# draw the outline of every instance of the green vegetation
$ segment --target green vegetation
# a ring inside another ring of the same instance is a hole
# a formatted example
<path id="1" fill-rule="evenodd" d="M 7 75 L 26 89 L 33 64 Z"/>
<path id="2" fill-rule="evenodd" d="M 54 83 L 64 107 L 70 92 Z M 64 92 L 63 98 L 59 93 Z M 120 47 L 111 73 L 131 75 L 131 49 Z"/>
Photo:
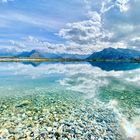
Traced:
<path id="1" fill-rule="evenodd" d="M 0 62 L 66 62 L 64 61 L 68 62 L 79 61 L 85 61 L 81 59 L 75 59 L 69 58 L 63 59 L 65 58 L 54 59 L 56 58 L 24 58 L 10 57 L 0 57 Z"/>
<path id="2" fill-rule="evenodd" d="M 95 62 L 135 62 L 139 63 L 140 61 L 140 59 L 83 59 L 67 58 L 40 58 L 42 57 L 37 58 L 33 58 L 29 57 L 31 58 L 23 57 L 0 57 L 0 62 L 75 62 L 73 61 L 78 62 L 84 61 Z"/>

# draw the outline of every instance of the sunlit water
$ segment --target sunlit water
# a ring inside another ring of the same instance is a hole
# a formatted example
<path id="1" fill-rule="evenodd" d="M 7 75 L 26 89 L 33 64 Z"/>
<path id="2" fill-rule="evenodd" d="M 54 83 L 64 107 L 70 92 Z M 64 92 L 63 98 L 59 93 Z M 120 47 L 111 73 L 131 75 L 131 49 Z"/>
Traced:
<path id="1" fill-rule="evenodd" d="M 129 139 L 136 140 L 140 140 L 140 65 L 131 63 L 92 63 L 92 64 L 88 63 L 40 63 L 42 64 L 34 63 L 0 63 L 0 140 L 16 140 L 21 139 L 26 140 L 43 139 L 47 140 L 56 139 L 65 140 L 69 139 L 76 140 L 125 140 Z"/>

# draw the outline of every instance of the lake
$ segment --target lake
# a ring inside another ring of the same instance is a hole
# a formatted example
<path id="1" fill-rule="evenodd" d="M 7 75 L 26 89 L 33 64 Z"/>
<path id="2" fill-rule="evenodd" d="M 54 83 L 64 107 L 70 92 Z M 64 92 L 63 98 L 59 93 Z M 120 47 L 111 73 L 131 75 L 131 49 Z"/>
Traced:
<path id="1" fill-rule="evenodd" d="M 31 62 L 17 63 L 0 63 L 0 140 L 16 140 L 20 139 L 27 140 L 38 140 L 42 139 L 49 140 L 54 139 L 67 140 L 127 140 L 125 139 L 139 140 L 140 136 L 140 64 L 136 63 L 98 62 L 94 62 L 90 63 L 86 62 L 76 63 L 78 62 L 70 63 L 39 63 Z"/>

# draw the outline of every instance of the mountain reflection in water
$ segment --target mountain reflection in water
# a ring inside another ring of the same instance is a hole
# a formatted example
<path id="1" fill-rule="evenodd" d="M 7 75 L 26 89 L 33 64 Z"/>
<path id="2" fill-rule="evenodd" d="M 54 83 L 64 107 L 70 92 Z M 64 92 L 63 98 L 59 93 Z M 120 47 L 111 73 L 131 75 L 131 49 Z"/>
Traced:
<path id="1" fill-rule="evenodd" d="M 2 135 L 1 139 L 7 139 L 10 135 L 8 127 L 14 123 L 15 128 L 12 127 L 10 132 L 13 131 L 18 138 L 18 130 L 23 133 L 30 131 L 35 133 L 35 138 L 40 136 L 40 132 L 48 138 L 48 133 L 52 137 L 56 137 L 56 133 L 61 138 L 65 136 L 65 132 L 71 138 L 75 137 L 78 139 L 79 135 L 85 139 L 91 139 L 96 136 L 98 138 L 105 138 L 118 140 L 122 139 L 123 140 L 130 138 L 135 140 L 139 137 L 140 129 L 139 116 L 140 118 L 140 71 L 139 64 L 133 63 L 119 63 L 97 62 L 92 64 L 87 62 L 81 63 L 33 63 L 0 63 L 0 101 L 1 105 L 0 126 L 0 131 Z"/>

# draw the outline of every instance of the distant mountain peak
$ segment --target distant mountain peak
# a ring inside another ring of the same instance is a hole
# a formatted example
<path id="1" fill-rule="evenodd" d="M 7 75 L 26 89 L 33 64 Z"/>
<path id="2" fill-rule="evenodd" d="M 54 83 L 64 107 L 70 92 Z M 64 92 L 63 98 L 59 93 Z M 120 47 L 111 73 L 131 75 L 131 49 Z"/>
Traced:
<path id="1" fill-rule="evenodd" d="M 90 60 L 95 59 L 131 59 L 140 58 L 140 51 L 135 50 L 131 49 L 115 48 L 117 49 L 113 48 L 109 47 L 110 48 L 106 48 L 99 52 L 95 52 L 86 59 L 92 59 Z"/>
<path id="2" fill-rule="evenodd" d="M 18 57 L 29 57 L 38 58 L 42 57 L 41 53 L 40 52 L 36 50 L 33 50 L 29 52 L 23 52 L 20 54 L 16 56 Z"/>
<path id="3" fill-rule="evenodd" d="M 26 57 L 31 58 L 29 57 L 37 58 L 41 58 L 39 57 L 44 58 L 52 58 L 56 59 L 65 58 L 69 58 L 80 59 L 84 59 L 88 56 L 87 55 L 83 55 L 73 54 L 62 54 L 48 53 L 41 50 L 32 50 L 28 52 L 23 52 L 15 56 L 20 57 Z"/>

